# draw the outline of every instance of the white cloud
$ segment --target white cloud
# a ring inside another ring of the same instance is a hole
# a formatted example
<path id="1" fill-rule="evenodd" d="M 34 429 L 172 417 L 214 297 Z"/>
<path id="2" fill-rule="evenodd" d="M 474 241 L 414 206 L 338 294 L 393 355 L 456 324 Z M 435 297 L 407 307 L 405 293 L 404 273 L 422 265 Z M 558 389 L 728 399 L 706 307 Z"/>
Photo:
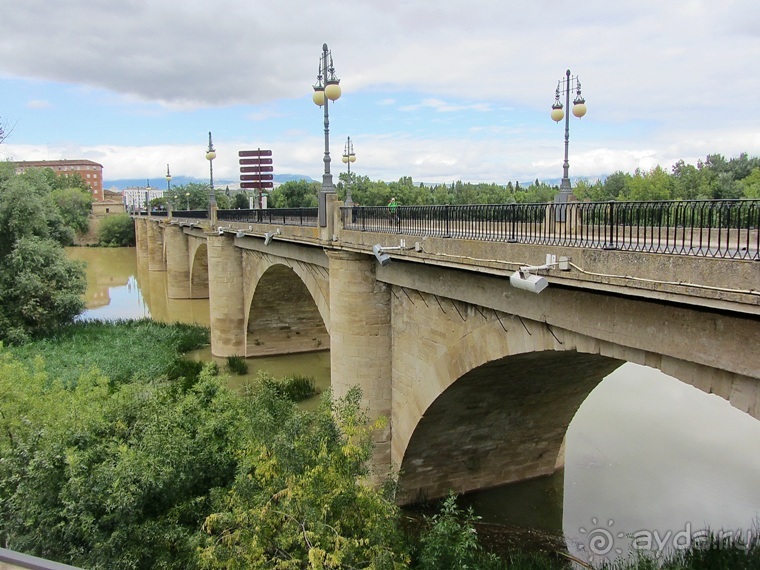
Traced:
<path id="1" fill-rule="evenodd" d="M 589 112 L 581 130 L 574 127 L 570 150 L 571 175 L 591 176 L 610 171 L 702 157 L 708 152 L 760 154 L 760 139 L 750 117 L 760 90 L 760 75 L 750 71 L 760 56 L 760 4 L 754 0 L 726 0 L 720 4 L 703 0 L 637 0 L 572 2 L 551 0 L 518 3 L 471 0 L 467 5 L 449 0 L 362 2 L 347 6 L 338 0 L 253 3 L 242 0 L 222 0 L 212 7 L 195 0 L 178 3 L 168 0 L 110 2 L 26 0 L 5 11 L 0 22 L 0 73 L 4 76 L 54 81 L 88 91 L 104 91 L 137 114 L 155 116 L 157 126 L 147 147 L 122 145 L 126 131 L 104 125 L 97 141 L 78 140 L 79 153 L 102 153 L 109 178 L 164 169 L 167 161 L 201 177 L 207 167 L 191 144 L 154 144 L 170 138 L 161 120 L 182 113 L 200 125 L 225 122 L 231 138 L 244 139 L 242 124 L 257 128 L 280 121 L 276 156 L 282 171 L 302 172 L 320 178 L 321 142 L 314 125 L 300 125 L 277 103 L 307 97 L 314 82 L 323 42 L 328 41 L 346 99 L 366 97 L 373 110 L 352 117 L 357 146 L 366 175 L 386 179 L 411 174 L 416 180 L 558 178 L 563 141 L 544 125 L 557 81 L 568 67 L 581 78 Z M 362 126 L 367 113 L 388 115 L 385 133 Z M 57 100 L 48 95 L 28 97 L 31 108 L 49 101 L 55 111 L 64 113 Z M 218 171 L 234 174 L 236 167 L 219 153 Z M 221 116 L 232 105 L 241 105 L 237 122 Z M 441 133 L 439 119 L 453 131 Z M 454 116 L 460 132 L 453 134 Z"/>
<path id="2" fill-rule="evenodd" d="M 42 100 L 37 99 L 33 100 L 29 100 L 26 105 L 27 108 L 32 109 L 47 109 L 52 107 L 51 103 L 46 100 Z"/>

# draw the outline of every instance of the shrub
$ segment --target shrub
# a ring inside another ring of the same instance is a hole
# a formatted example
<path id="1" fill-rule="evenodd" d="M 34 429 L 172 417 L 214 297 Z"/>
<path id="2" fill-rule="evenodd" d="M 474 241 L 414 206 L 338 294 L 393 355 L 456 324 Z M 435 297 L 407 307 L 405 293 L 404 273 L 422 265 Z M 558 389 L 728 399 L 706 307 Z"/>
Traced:
<path id="1" fill-rule="evenodd" d="M 101 222 L 99 229 L 99 236 L 98 241 L 99 245 L 107 247 L 123 247 L 134 246 L 136 242 L 134 222 L 128 214 L 119 214 L 104 218 Z"/>

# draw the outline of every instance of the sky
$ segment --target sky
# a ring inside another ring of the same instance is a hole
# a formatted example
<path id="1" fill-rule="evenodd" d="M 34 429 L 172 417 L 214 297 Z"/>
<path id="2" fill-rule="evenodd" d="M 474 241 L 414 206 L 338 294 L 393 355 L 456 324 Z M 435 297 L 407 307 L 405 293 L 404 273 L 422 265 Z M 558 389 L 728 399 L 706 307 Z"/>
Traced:
<path id="1" fill-rule="evenodd" d="M 172 175 L 205 178 L 210 174 L 205 155 L 210 130 L 218 156 L 213 163 L 215 179 L 238 180 L 238 150 L 271 149 L 276 174 L 303 174 L 320 181 L 324 169 L 324 112 L 311 101 L 324 42 L 328 43 L 343 95 L 329 106 L 331 167 L 334 178 L 347 168 L 340 160 L 350 135 L 357 158 L 351 172 L 388 182 L 409 175 L 416 183 L 556 180 L 562 177 L 565 125 L 549 118 L 555 92 L 567 69 L 580 81 L 588 112 L 582 119 L 569 116 L 569 176 L 593 179 L 621 170 L 669 168 L 679 159 L 694 164 L 708 154 L 760 156 L 760 120 L 755 116 L 760 95 L 760 3 L 756 0 L 525 0 L 381 0 L 264 1 L 89 0 L 0 0 L 0 123 L 11 133 L 0 147 L 0 160 L 90 159 L 103 164 L 105 181 L 135 177 L 160 185 L 169 163 Z"/>

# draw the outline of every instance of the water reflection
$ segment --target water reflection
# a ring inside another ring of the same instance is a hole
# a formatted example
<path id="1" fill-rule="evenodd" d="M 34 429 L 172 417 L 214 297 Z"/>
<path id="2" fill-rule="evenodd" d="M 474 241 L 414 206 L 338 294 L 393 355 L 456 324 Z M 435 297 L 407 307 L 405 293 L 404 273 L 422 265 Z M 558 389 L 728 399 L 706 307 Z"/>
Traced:
<path id="1" fill-rule="evenodd" d="M 85 261 L 87 265 L 87 290 L 85 296 L 87 310 L 80 316 L 81 320 L 101 319 L 106 320 L 150 318 L 163 322 L 197 323 L 209 327 L 210 319 L 208 299 L 169 299 L 167 291 L 167 272 L 149 272 L 146 263 L 138 263 L 135 248 L 99 248 L 73 247 L 66 250 L 70 258 Z"/>
<path id="2" fill-rule="evenodd" d="M 626 553 L 632 532 L 657 530 L 661 538 L 689 529 L 695 532 L 708 526 L 714 529 L 750 529 L 760 513 L 760 423 L 716 396 L 705 394 L 655 370 L 627 363 L 605 379 L 590 395 L 575 415 L 566 436 L 566 468 L 555 475 L 463 496 L 486 521 L 542 529 L 566 535 L 569 553 L 587 560 L 593 536 L 612 537 L 607 554 Z M 113 319 L 150 317 L 162 321 L 209 323 L 208 300 L 170 300 L 166 293 L 166 272 L 148 272 L 146 267 L 138 267 L 133 249 L 70 248 L 69 256 L 88 261 L 87 318 Z M 329 351 L 277 357 L 249 359 L 250 377 L 260 368 L 277 377 L 293 373 L 314 376 L 321 390 L 329 387 Z M 194 358 L 211 359 L 209 348 L 194 354 Z M 232 381 L 241 385 L 247 378 L 237 378 Z M 222 369 L 227 362 L 219 358 Z M 318 398 L 308 404 L 316 406 Z"/>

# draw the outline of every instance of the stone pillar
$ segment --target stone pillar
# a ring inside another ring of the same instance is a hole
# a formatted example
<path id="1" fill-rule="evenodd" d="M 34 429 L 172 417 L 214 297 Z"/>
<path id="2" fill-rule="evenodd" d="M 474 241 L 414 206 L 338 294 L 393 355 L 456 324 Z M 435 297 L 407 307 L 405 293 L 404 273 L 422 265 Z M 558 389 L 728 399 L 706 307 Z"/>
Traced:
<path id="1" fill-rule="evenodd" d="M 146 221 L 147 227 L 148 257 L 148 263 L 149 271 L 164 271 L 166 268 L 164 262 L 163 237 L 162 229 L 157 222 Z"/>
<path id="2" fill-rule="evenodd" d="M 389 286 L 377 281 L 375 277 L 376 264 L 374 258 L 364 255 L 338 251 L 326 251 L 329 259 L 330 309 L 331 385 L 334 397 L 342 397 L 351 386 L 357 385 L 361 388 L 364 401 L 372 420 L 384 415 L 388 422 L 387 426 L 375 434 L 375 453 L 373 459 L 373 474 L 376 481 L 385 476 L 391 468 L 390 451 L 391 429 L 392 367 L 391 294 Z"/>
<path id="3" fill-rule="evenodd" d="M 135 228 L 138 262 L 143 263 L 147 263 L 148 259 L 148 241 L 147 226 L 148 222 L 147 219 L 138 216 L 135 220 Z"/>
<path id="4" fill-rule="evenodd" d="M 164 233 L 164 237 L 166 245 L 166 257 L 168 297 L 171 299 L 191 299 L 190 276 L 189 245 L 187 236 L 179 226 L 171 225 L 165 228 Z"/>
<path id="5" fill-rule="evenodd" d="M 236 356 L 245 356 L 246 346 L 243 276 L 242 250 L 234 246 L 234 234 L 227 234 L 207 233 L 209 288 L 209 300 L 212 354 L 219 357 Z"/>

